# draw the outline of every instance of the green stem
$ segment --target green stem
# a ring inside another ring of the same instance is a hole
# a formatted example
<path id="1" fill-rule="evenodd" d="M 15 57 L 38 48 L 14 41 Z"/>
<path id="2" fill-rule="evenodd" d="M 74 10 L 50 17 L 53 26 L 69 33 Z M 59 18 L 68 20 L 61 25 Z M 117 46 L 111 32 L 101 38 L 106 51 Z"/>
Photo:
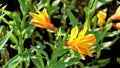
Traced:
<path id="1" fill-rule="evenodd" d="M 18 54 L 21 54 L 23 51 L 23 41 L 22 34 L 20 32 L 19 41 L 18 50 Z M 20 63 L 19 68 L 23 68 L 23 63 Z"/>
<path id="2" fill-rule="evenodd" d="M 63 27 L 65 30 L 66 26 L 66 17 L 67 19 L 66 14 L 66 10 L 67 6 L 66 8 L 67 4 L 67 0 L 64 0 L 63 7 L 64 11 L 63 12 L 63 18 L 62 16 L 63 20 L 62 18 L 63 22 Z"/>

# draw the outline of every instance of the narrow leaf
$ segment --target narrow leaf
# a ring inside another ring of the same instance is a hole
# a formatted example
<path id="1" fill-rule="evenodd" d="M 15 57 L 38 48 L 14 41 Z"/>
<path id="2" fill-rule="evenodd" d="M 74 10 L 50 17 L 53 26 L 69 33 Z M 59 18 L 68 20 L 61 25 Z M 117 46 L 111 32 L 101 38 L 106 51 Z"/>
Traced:
<path id="1" fill-rule="evenodd" d="M 73 27 L 77 25 L 78 22 L 77 21 L 74 15 L 73 14 L 70 9 L 67 9 L 67 14 L 70 20 L 70 23 Z"/>
<path id="2" fill-rule="evenodd" d="M 17 55 L 8 61 L 2 68 L 16 68 L 18 64 L 22 61 L 22 59 L 19 54 Z"/>
<path id="3" fill-rule="evenodd" d="M 59 48 L 62 42 L 62 39 L 60 35 L 56 44 L 56 47 Z"/>
<path id="4" fill-rule="evenodd" d="M 9 38 L 11 33 L 12 33 L 13 30 L 10 31 L 10 32 L 6 34 L 3 38 L 0 39 L 0 51 L 4 46 L 6 42 L 7 42 Z"/>

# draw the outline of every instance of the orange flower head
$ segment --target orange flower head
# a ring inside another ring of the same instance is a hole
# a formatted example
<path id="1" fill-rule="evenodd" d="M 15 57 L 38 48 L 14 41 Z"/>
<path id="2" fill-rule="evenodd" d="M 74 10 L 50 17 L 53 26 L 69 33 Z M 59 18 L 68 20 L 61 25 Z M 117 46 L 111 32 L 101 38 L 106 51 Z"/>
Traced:
<path id="1" fill-rule="evenodd" d="M 116 11 L 110 18 L 112 20 L 120 20 L 120 6 L 119 6 Z"/>
<path id="2" fill-rule="evenodd" d="M 29 12 L 29 16 L 30 15 L 34 18 L 29 22 L 32 24 L 37 27 L 44 28 L 52 30 L 56 29 L 55 28 L 53 25 L 53 23 L 52 25 L 48 15 L 46 11 L 46 9 L 42 9 L 44 10 L 41 12 L 35 7 L 35 9 L 38 14 L 31 12 Z"/>
<path id="3" fill-rule="evenodd" d="M 66 42 L 66 46 L 67 46 L 74 50 L 79 52 L 82 58 L 84 59 L 84 55 L 88 55 L 88 56 L 92 57 L 91 49 L 90 49 L 92 45 L 93 47 L 94 43 L 95 45 L 96 39 L 94 34 L 90 34 L 86 35 L 85 34 L 88 28 L 87 24 L 85 22 L 84 27 L 78 34 L 78 27 L 76 26 L 73 28 L 72 28 L 70 36 L 70 39 Z"/>
<path id="4" fill-rule="evenodd" d="M 116 23 L 112 23 L 113 28 L 120 30 L 120 22 Z"/>
<path id="5" fill-rule="evenodd" d="M 100 11 L 97 13 L 98 21 L 98 26 L 102 26 L 104 23 L 104 21 L 106 17 L 106 13 L 104 11 Z"/>

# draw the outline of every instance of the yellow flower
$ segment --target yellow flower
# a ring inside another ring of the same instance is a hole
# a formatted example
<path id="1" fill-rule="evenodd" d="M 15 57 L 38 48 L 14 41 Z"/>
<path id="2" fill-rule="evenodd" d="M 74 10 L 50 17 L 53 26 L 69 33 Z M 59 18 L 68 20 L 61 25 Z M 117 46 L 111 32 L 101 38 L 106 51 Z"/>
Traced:
<path id="1" fill-rule="evenodd" d="M 119 6 L 116 11 L 110 18 L 112 20 L 120 20 L 120 6 Z"/>
<path id="2" fill-rule="evenodd" d="M 84 27 L 78 34 L 78 27 L 76 26 L 73 28 L 72 28 L 70 36 L 70 39 L 66 42 L 66 46 L 67 46 L 74 50 L 79 52 L 82 58 L 84 59 L 85 56 L 83 55 L 87 55 L 91 57 L 92 57 L 91 49 L 90 49 L 92 45 L 93 47 L 94 43 L 95 45 L 96 39 L 94 34 L 90 34 L 86 35 L 85 34 L 88 28 L 87 24 L 85 22 Z"/>
<path id="3" fill-rule="evenodd" d="M 100 11 L 97 13 L 98 21 L 98 26 L 102 26 L 104 23 L 104 21 L 106 17 L 106 13 L 104 11 Z"/>
<path id="4" fill-rule="evenodd" d="M 31 12 L 29 12 L 29 16 L 30 15 L 34 18 L 29 22 L 32 24 L 37 27 L 44 28 L 52 30 L 54 30 L 56 28 L 52 25 L 54 24 L 51 24 L 49 17 L 46 11 L 46 9 L 42 9 L 44 10 L 41 12 L 35 7 L 35 9 L 38 14 Z"/>

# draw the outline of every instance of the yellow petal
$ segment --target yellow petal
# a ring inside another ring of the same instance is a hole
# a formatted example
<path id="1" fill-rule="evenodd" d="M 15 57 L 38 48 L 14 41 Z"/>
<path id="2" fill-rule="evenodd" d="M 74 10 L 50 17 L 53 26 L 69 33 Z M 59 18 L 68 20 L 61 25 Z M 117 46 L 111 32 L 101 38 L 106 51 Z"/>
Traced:
<path id="1" fill-rule="evenodd" d="M 37 20 L 32 19 L 30 22 L 30 24 L 32 24 L 37 27 L 43 28 L 47 28 L 47 26 L 41 22 Z"/>
<path id="2" fill-rule="evenodd" d="M 78 33 L 78 27 L 76 26 L 73 28 L 72 28 L 69 41 L 71 41 L 75 39 Z"/>
<path id="3" fill-rule="evenodd" d="M 43 14 L 39 14 L 39 15 L 32 12 L 28 12 L 30 13 L 28 14 L 32 16 L 34 20 L 37 20 L 41 22 L 42 23 L 47 24 L 45 22 L 45 18 Z"/>
<path id="4" fill-rule="evenodd" d="M 36 7 L 35 5 L 34 7 L 36 11 L 39 15 L 39 19 L 37 20 L 44 22 L 45 24 L 45 18 L 44 14 L 39 11 Z"/>
<path id="5" fill-rule="evenodd" d="M 88 26 L 86 22 L 84 25 L 84 28 L 79 32 L 78 37 L 79 39 L 82 38 L 85 34 L 88 28 Z"/>
<path id="6" fill-rule="evenodd" d="M 39 15 L 32 12 L 29 12 L 29 16 L 30 14 L 33 18 L 34 19 L 39 20 L 37 21 L 41 20 Z"/>
<path id="7" fill-rule="evenodd" d="M 94 35 L 95 34 L 89 34 L 80 39 L 79 40 L 77 44 L 80 44 L 86 47 L 90 47 L 94 45 L 96 41 L 96 39 Z"/>
<path id="8" fill-rule="evenodd" d="M 99 11 L 97 14 L 97 17 L 101 19 L 105 19 L 107 14 L 105 14 L 107 13 L 103 11 Z"/>
<path id="9" fill-rule="evenodd" d="M 48 19 L 49 17 L 46 10 L 47 9 L 43 9 L 42 14 L 44 14 L 44 17 L 45 15 Z"/>
<path id="10" fill-rule="evenodd" d="M 36 7 L 35 5 L 34 7 L 35 9 L 38 14 L 42 14 L 41 13 Z"/>
<path id="11" fill-rule="evenodd" d="M 119 6 L 116 11 L 115 14 L 116 14 L 120 15 L 119 11 L 120 13 L 120 6 Z"/>
<path id="12" fill-rule="evenodd" d="M 103 26 L 104 22 L 104 19 L 98 19 L 98 26 Z"/>

